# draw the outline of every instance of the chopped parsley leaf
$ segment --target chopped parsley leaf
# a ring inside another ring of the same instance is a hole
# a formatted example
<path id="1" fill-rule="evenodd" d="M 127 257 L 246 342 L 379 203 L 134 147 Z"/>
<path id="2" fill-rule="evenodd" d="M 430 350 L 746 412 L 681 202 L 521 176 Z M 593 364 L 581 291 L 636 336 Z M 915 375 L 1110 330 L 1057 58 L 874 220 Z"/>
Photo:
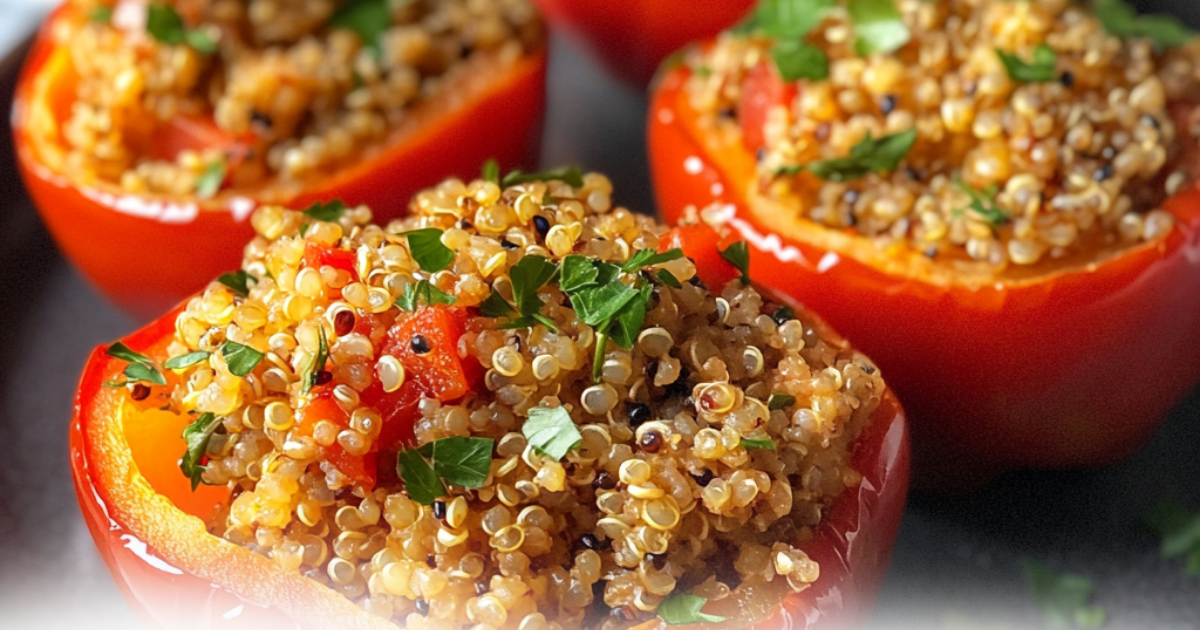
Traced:
<path id="1" fill-rule="evenodd" d="M 218 277 L 217 281 L 229 289 L 235 294 L 242 297 L 247 297 L 249 293 L 249 282 L 252 278 L 245 270 L 238 270 L 236 271 L 223 274 Z"/>
<path id="2" fill-rule="evenodd" d="M 701 612 L 702 607 L 708 602 L 707 598 L 680 592 L 676 592 L 669 596 L 660 603 L 656 611 L 657 615 L 668 625 L 682 625 L 702 622 L 715 623 L 725 621 L 725 617 L 712 615 Z"/>
<path id="3" fill-rule="evenodd" d="M 677 248 L 673 248 L 660 253 L 652 249 L 642 249 L 635 252 L 627 262 L 621 266 L 621 270 L 628 273 L 635 272 L 643 268 L 657 265 L 683 258 L 684 255 L 682 249 Z"/>
<path id="4" fill-rule="evenodd" d="M 425 228 L 405 233 L 413 259 L 417 262 L 421 270 L 427 273 L 434 273 L 446 268 L 453 262 L 455 255 L 453 251 L 441 242 L 443 231 L 436 228 Z"/>
<path id="5" fill-rule="evenodd" d="M 1145 38 L 1162 47 L 1175 47 L 1185 45 L 1195 37 L 1195 33 L 1187 27 L 1178 19 L 1169 15 L 1139 15 L 1134 7 L 1123 0 L 1095 0 L 1093 6 L 1095 15 L 1108 33 L 1117 37 L 1128 39 Z"/>
<path id="6" fill-rule="evenodd" d="M 216 50 L 216 43 L 208 33 L 202 29 L 187 29 L 180 15 L 171 5 L 163 3 L 152 3 L 147 7 L 146 30 L 153 38 L 162 43 L 170 45 L 186 44 L 203 54 L 210 54 Z"/>
<path id="7" fill-rule="evenodd" d="M 655 276 L 661 283 L 675 289 L 681 289 L 682 285 L 680 282 L 672 273 L 665 269 L 660 269 L 656 272 Z"/>
<path id="8" fill-rule="evenodd" d="M 499 185 L 500 181 L 500 168 L 498 162 L 494 159 L 490 159 L 484 163 L 482 174 L 482 178 L 486 181 Z"/>
<path id="9" fill-rule="evenodd" d="M 183 369 L 207 361 L 212 353 L 205 351 L 194 351 L 168 359 L 164 364 L 164 368 L 176 370 Z"/>
<path id="10" fill-rule="evenodd" d="M 1042 44 L 1033 50 L 1032 61 L 1027 63 L 1016 55 L 997 48 L 996 52 L 1011 79 L 1016 82 L 1027 83 L 1052 82 L 1058 80 L 1059 76 L 1056 71 L 1057 55 L 1047 44 Z"/>
<path id="11" fill-rule="evenodd" d="M 226 340 L 220 347 L 220 351 L 231 373 L 240 377 L 245 377 L 264 359 L 264 354 L 248 346 L 235 342 Z"/>
<path id="12" fill-rule="evenodd" d="M 761 438 L 755 438 L 741 437 L 740 444 L 745 450 L 775 450 L 776 446 L 773 440 L 769 437 Z"/>
<path id="13" fill-rule="evenodd" d="M 457 298 L 442 291 L 426 280 L 421 280 L 415 284 L 410 284 L 406 287 L 405 292 L 395 303 L 400 309 L 414 313 L 422 303 L 429 306 L 436 304 L 452 305 L 457 302 Z"/>
<path id="14" fill-rule="evenodd" d="M 387 0 L 349 0 L 338 9 L 331 17 L 329 21 L 329 27 L 350 30 L 357 34 L 365 47 L 377 53 L 380 51 L 380 38 L 392 23 L 391 13 L 387 4 Z"/>
<path id="15" fill-rule="evenodd" d="M 796 403 L 796 399 L 793 395 L 778 393 L 774 393 L 769 397 L 767 405 L 769 410 L 782 410 L 790 407 Z"/>
<path id="16" fill-rule="evenodd" d="M 722 258 L 733 265 L 741 274 L 739 279 L 742 285 L 750 285 L 750 279 L 749 268 L 750 262 L 748 244 L 744 241 L 740 241 L 731 245 L 726 249 L 719 252 Z"/>
<path id="17" fill-rule="evenodd" d="M 303 211 L 302 214 L 319 221 L 328 222 L 337 222 L 348 208 L 345 203 L 339 200 L 332 200 L 327 202 L 316 201 Z"/>
<path id="18" fill-rule="evenodd" d="M 561 406 L 552 408 L 539 406 L 529 409 L 528 418 L 522 426 L 521 430 L 528 443 L 545 456 L 560 462 L 567 453 L 579 447 L 582 441 L 582 436 L 567 410 Z"/>
<path id="19" fill-rule="evenodd" d="M 836 182 L 842 182 L 860 179 L 871 173 L 887 173 L 895 170 L 914 145 L 918 135 L 914 127 L 908 130 L 876 139 L 869 133 L 859 142 L 852 147 L 849 156 L 816 161 L 807 164 L 785 167 L 779 170 L 778 174 L 796 174 L 802 171 L 807 171 L 824 180 Z"/>
<path id="20" fill-rule="evenodd" d="M 581 188 L 584 184 L 582 171 L 577 166 L 571 166 L 534 173 L 524 173 L 518 169 L 505 175 L 501 183 L 503 189 L 522 184 L 534 182 L 562 181 L 573 188 Z"/>
<path id="21" fill-rule="evenodd" d="M 208 199 L 214 197 L 223 184 L 227 174 L 227 168 L 224 161 L 217 160 L 208 164 L 205 168 L 204 172 L 197 178 L 195 190 L 197 198 L 202 199 Z"/>
<path id="22" fill-rule="evenodd" d="M 191 482 L 191 488 L 194 492 L 199 485 L 203 483 L 202 474 L 206 467 L 202 464 L 210 438 L 221 423 L 213 413 L 203 413 L 194 422 L 185 428 L 182 435 L 185 441 L 187 448 L 179 464 L 181 471 Z"/>
<path id="23" fill-rule="evenodd" d="M 302 377 L 302 381 L 301 394 L 307 394 L 316 385 L 320 374 L 325 368 L 329 353 L 328 342 L 324 327 L 318 324 L 318 353 L 312 357 Z"/>
<path id="24" fill-rule="evenodd" d="M 856 42 L 856 52 L 860 55 L 864 56 L 876 53 L 888 54 L 900 48 L 911 40 L 911 35 L 894 0 L 849 0 L 847 10 L 851 19 L 855 26 Z"/>
<path id="25" fill-rule="evenodd" d="M 398 453 L 397 470 L 400 477 L 410 498 L 417 503 L 424 505 L 431 505 L 439 498 L 446 495 L 446 490 L 444 485 L 434 472 L 430 465 L 418 450 L 410 449 Z"/>

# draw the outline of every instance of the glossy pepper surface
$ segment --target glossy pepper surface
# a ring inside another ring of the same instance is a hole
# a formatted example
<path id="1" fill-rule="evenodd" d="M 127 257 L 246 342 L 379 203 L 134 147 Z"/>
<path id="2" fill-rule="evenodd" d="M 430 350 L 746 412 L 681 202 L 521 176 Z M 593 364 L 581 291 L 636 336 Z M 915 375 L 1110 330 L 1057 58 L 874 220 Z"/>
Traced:
<path id="1" fill-rule="evenodd" d="M 28 190 L 61 250 L 110 298 L 130 312 L 149 317 L 163 311 L 239 263 L 244 244 L 254 235 L 248 219 L 260 202 L 302 209 L 314 202 L 340 199 L 349 205 L 368 204 L 381 224 L 404 214 L 412 194 L 451 175 L 472 176 L 487 159 L 494 158 L 505 168 L 536 166 L 544 112 L 546 57 L 544 49 L 509 63 L 490 57 L 481 58 L 436 96 L 413 110 L 405 123 L 391 130 L 383 141 L 359 149 L 360 159 L 302 182 L 283 184 L 273 179 L 253 189 L 224 191 L 211 199 L 153 197 L 124 193 L 115 184 L 81 182 L 64 168 L 61 125 L 69 116 L 77 77 L 65 41 L 71 26 L 87 19 L 75 3 L 67 3 L 50 15 L 36 38 L 19 79 L 12 122 L 19 167 Z M 226 146 L 234 163 L 239 143 L 214 127 L 210 119 L 176 119 L 156 139 L 155 154 L 172 155 L 181 147 Z"/>
<path id="2" fill-rule="evenodd" d="M 535 0 L 552 25 L 560 28 L 577 40 L 615 76 L 639 88 L 647 84 L 662 61 L 692 41 L 708 38 L 733 25 L 747 13 L 753 4 L 753 0 L 611 0 L 604 2 L 588 0 Z"/>
<path id="3" fill-rule="evenodd" d="M 913 271 L 929 266 L 915 254 L 888 255 L 850 232 L 821 228 L 758 196 L 753 139 L 722 136 L 704 125 L 683 89 L 689 70 L 681 68 L 670 74 L 656 90 L 648 120 L 650 155 L 658 202 L 668 222 L 681 220 L 687 207 L 708 208 L 707 215 L 730 228 L 729 240 L 747 240 L 757 281 L 805 302 L 877 362 L 912 418 L 915 478 L 917 486 L 944 491 L 972 487 L 1012 468 L 1100 465 L 1118 460 L 1133 452 L 1200 378 L 1200 250 L 1200 189 L 1189 187 L 1164 203 L 1177 225 L 1166 237 L 1135 245 L 1098 260 L 1021 279 L 975 284 L 942 272 L 939 277 Z M 754 72 L 743 101 L 742 124 L 755 129 L 771 102 L 786 102 L 795 95 Z M 1193 159 L 1197 150 L 1189 146 L 1183 159 Z"/>
<path id="4" fill-rule="evenodd" d="M 177 629 L 290 628 L 396 628 L 392 624 L 367 613 L 336 592 L 297 573 L 284 571 L 270 560 L 208 533 L 204 521 L 230 494 L 225 487 L 200 486 L 194 493 L 176 463 L 186 448 L 180 434 L 190 419 L 157 410 L 158 391 L 139 403 L 131 400 L 125 389 L 103 387 L 126 367 L 99 347 L 85 368 L 76 400 L 76 416 L 71 427 L 71 462 L 77 495 L 93 537 L 116 582 L 139 615 L 153 627 Z M 781 581 L 754 589 L 735 591 L 735 596 L 709 605 L 705 612 L 730 618 L 709 628 L 773 630 L 840 627 L 867 614 L 886 568 L 906 497 L 909 457 L 905 415 L 889 390 L 855 445 L 851 464 L 863 478 L 834 500 L 814 534 L 801 548 L 820 564 L 820 578 L 810 589 L 793 595 Z M 424 395 L 450 400 L 461 397 L 476 376 L 464 370 L 446 344 L 473 321 L 466 310 L 428 307 L 397 326 L 413 325 L 433 337 L 423 358 L 406 356 L 400 348 L 389 349 L 414 374 L 423 367 L 427 375 L 412 380 Z M 173 335 L 176 310 L 123 340 L 128 347 L 151 356 L 162 356 Z M 404 388 L 375 404 L 386 410 L 384 431 L 402 440 L 418 413 Z M 368 472 L 370 457 L 395 458 L 380 451 L 354 464 Z M 639 625 L 639 630 L 663 629 L 662 621 Z"/>

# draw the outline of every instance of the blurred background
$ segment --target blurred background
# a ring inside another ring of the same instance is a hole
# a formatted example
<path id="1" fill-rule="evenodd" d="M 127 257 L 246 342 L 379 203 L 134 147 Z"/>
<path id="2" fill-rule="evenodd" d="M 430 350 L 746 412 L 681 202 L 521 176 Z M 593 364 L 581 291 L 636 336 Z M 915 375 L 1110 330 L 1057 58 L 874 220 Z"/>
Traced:
<path id="1" fill-rule="evenodd" d="M 1129 461 L 1103 470 L 1013 473 L 983 492 L 957 499 L 912 498 L 871 628 L 1019 629 L 1043 627 L 1021 562 L 1033 558 L 1056 571 L 1083 575 L 1096 585 L 1093 603 L 1106 608 L 1108 628 L 1200 629 L 1200 576 L 1187 574 L 1184 559 L 1162 559 L 1159 538 L 1144 522 L 1157 502 L 1168 501 L 1200 513 L 1200 390 L 1178 407 L 1149 444 Z M 113 309 L 60 257 L 29 203 L 14 169 L 9 133 L 0 133 L 0 283 L 5 293 L 0 318 L 0 422 L 0 628 L 139 628 L 107 573 L 81 520 L 71 486 L 67 454 L 67 428 L 77 376 L 90 349 L 134 330 L 141 323 Z M 654 211 L 643 143 L 646 95 L 610 79 L 570 44 L 556 37 L 553 43 L 549 115 L 542 159 L 546 165 L 574 163 L 611 175 L 618 203 L 640 211 Z M 0 109 L 6 121 L 23 42 L 54 3 L 43 0 L 0 0 Z M 1143 0 L 1136 3 L 1142 11 L 1171 12 L 1200 28 L 1200 3 L 1193 0 Z"/>

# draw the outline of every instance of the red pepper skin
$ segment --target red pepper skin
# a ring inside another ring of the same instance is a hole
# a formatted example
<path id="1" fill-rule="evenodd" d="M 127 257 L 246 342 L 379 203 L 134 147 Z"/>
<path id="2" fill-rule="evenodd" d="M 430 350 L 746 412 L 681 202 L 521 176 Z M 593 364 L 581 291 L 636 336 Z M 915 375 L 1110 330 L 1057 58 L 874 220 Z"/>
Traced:
<path id="1" fill-rule="evenodd" d="M 296 573 L 285 572 L 268 559 L 207 533 L 201 519 L 211 515 L 215 505 L 229 498 L 225 487 L 202 486 L 194 493 L 176 465 L 186 448 L 180 435 L 188 420 L 157 411 L 131 411 L 125 390 L 102 387 L 124 368 L 124 363 L 106 355 L 104 345 L 93 352 L 84 370 L 76 398 L 76 413 L 70 428 L 70 460 L 77 498 L 96 545 L 128 602 L 149 627 L 171 630 L 256 630 L 283 628 L 394 630 L 395 626 L 364 611 L 336 592 Z M 852 467 L 862 475 L 862 482 L 836 498 L 804 550 L 822 566 L 819 581 L 802 593 L 783 596 L 780 608 L 752 626 L 756 630 L 831 630 L 867 615 L 884 574 L 902 514 L 908 484 L 909 450 L 904 411 L 889 390 L 884 393 L 880 406 L 853 447 Z M 130 348 L 160 357 L 173 335 L 177 309 L 123 340 Z M 429 324 L 461 310 L 446 308 L 432 314 L 410 316 L 414 323 Z M 828 339 L 839 339 L 823 325 L 817 323 Z M 638 628 L 663 630 L 656 621 Z M 737 614 L 714 605 L 714 614 Z M 469 371 L 462 374 L 471 384 Z"/>
<path id="2" fill-rule="evenodd" d="M 639 89 L 647 85 L 662 61 L 691 42 L 712 37 L 736 23 L 749 12 L 755 0 L 608 0 L 601 2 L 590 0 L 534 0 L 549 22 L 578 41 L 615 76 Z"/>
<path id="3" fill-rule="evenodd" d="M 650 160 L 659 207 L 668 221 L 679 221 L 687 207 L 720 204 L 738 238 L 749 242 L 753 280 L 800 300 L 817 311 L 878 363 L 913 419 L 914 473 L 918 488 L 951 492 L 983 484 L 1005 470 L 1027 467 L 1095 466 L 1118 461 L 1138 448 L 1175 404 L 1200 381 L 1200 231 L 1200 188 L 1189 188 L 1166 202 L 1165 209 L 1176 217 L 1176 229 L 1164 239 L 1133 247 L 1099 263 L 1029 279 L 978 286 L 939 284 L 883 267 L 878 260 L 814 245 L 823 228 L 788 219 L 785 211 L 747 202 L 756 178 L 754 156 L 739 143 L 723 143 L 705 129 L 681 90 L 688 71 L 681 69 L 666 77 L 653 97 L 648 128 Z"/>
<path id="4" fill-rule="evenodd" d="M 271 184 L 251 190 L 231 190 L 209 200 L 160 198 L 122 193 L 115 186 L 77 181 L 62 165 L 63 148 L 58 127 L 69 116 L 76 76 L 63 41 L 68 25 L 85 20 L 76 3 L 66 3 L 47 18 L 27 58 L 17 86 L 12 123 L 19 168 L 27 189 L 61 250 L 104 294 L 128 312 L 150 318 L 203 287 L 211 278 L 239 266 L 244 245 L 254 236 L 248 216 L 260 204 L 277 204 L 300 210 L 317 201 L 340 199 L 350 205 L 368 204 L 380 225 L 405 214 L 410 196 L 450 175 L 473 177 L 488 158 L 495 158 L 504 169 L 537 166 L 545 102 L 546 55 L 544 48 L 500 69 L 493 61 L 468 72 L 455 92 L 414 111 L 410 124 L 394 131 L 385 144 L 364 148 L 361 160 L 297 184 Z M 209 137 L 188 125 L 175 125 L 166 143 L 179 136 Z M 166 154 L 177 149 L 173 144 L 157 151 Z"/>

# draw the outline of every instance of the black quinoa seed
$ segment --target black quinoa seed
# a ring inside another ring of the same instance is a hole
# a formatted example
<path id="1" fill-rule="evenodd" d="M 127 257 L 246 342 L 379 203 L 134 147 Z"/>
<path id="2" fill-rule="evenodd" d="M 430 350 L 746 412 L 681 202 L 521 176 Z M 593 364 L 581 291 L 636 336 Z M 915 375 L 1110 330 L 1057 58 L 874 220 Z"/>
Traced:
<path id="1" fill-rule="evenodd" d="M 434 500 L 432 507 L 432 511 L 435 518 L 439 520 L 444 520 L 447 512 L 447 505 L 445 500 L 441 499 Z"/>
<path id="2" fill-rule="evenodd" d="M 534 215 L 533 220 L 534 226 L 540 237 L 544 239 L 547 236 L 550 229 L 550 223 L 548 219 L 540 215 Z"/>
<path id="3" fill-rule="evenodd" d="M 767 153 L 765 148 L 761 147 L 756 151 L 756 161 L 760 163 L 765 160 Z"/>
<path id="4" fill-rule="evenodd" d="M 334 319 L 335 334 L 340 337 L 350 334 L 353 330 L 357 322 L 355 314 L 349 310 L 343 310 L 338 312 Z"/>
<path id="5" fill-rule="evenodd" d="M 1156 130 L 1161 129 L 1161 125 L 1157 118 L 1150 114 L 1144 114 L 1140 119 L 1141 124 L 1156 129 Z"/>
<path id="6" fill-rule="evenodd" d="M 890 114 L 895 108 L 897 104 L 896 96 L 887 93 L 881 100 L 880 105 L 881 113 L 885 116 Z"/>
<path id="7" fill-rule="evenodd" d="M 418 598 L 415 602 L 415 606 L 416 612 L 422 616 L 427 616 L 430 610 L 430 606 L 429 605 L 424 598 Z"/>
<path id="8" fill-rule="evenodd" d="M 598 550 L 602 547 L 600 541 L 595 535 L 588 533 L 584 533 L 579 540 L 580 544 L 587 549 L 594 550 Z"/>
<path id="9" fill-rule="evenodd" d="M 252 124 L 260 126 L 266 129 L 271 129 L 273 126 L 273 121 L 270 115 L 252 108 L 250 116 Z"/>
<path id="10" fill-rule="evenodd" d="M 510 241 L 506 238 L 502 238 L 500 242 L 501 248 L 508 250 L 513 250 L 519 247 L 517 244 Z"/>
<path id="11" fill-rule="evenodd" d="M 657 373 L 658 367 L 658 361 L 649 360 L 645 365 L 643 371 L 644 376 L 652 381 Z"/>
<path id="12" fill-rule="evenodd" d="M 477 595 L 482 595 L 487 593 L 488 589 L 488 585 L 482 581 L 476 582 L 474 589 Z"/>
<path id="13" fill-rule="evenodd" d="M 700 474 L 696 475 L 692 475 L 693 478 L 700 487 L 705 487 L 713 480 L 714 476 L 711 470 L 704 468 Z"/>
<path id="14" fill-rule="evenodd" d="M 437 569 L 437 560 L 435 554 L 427 554 L 425 561 L 428 567 L 432 569 Z"/>
<path id="15" fill-rule="evenodd" d="M 144 400 L 149 397 L 151 392 L 149 387 L 142 383 L 135 383 L 130 391 L 130 396 L 133 400 L 138 401 Z"/>
<path id="16" fill-rule="evenodd" d="M 473 224 L 468 220 L 464 218 L 459 220 L 458 227 L 464 230 L 469 230 L 474 229 Z"/>
<path id="17" fill-rule="evenodd" d="M 417 354 L 425 354 L 430 352 L 431 348 L 427 339 L 422 335 L 418 334 L 413 336 L 411 343 L 412 351 Z"/>
<path id="18" fill-rule="evenodd" d="M 1102 167 L 1095 170 L 1093 174 L 1093 179 L 1098 182 L 1102 182 L 1112 178 L 1114 174 L 1114 169 L 1111 164 L 1107 164 Z"/>
<path id="19" fill-rule="evenodd" d="M 604 490 L 611 490 L 617 487 L 617 480 L 612 474 L 606 471 L 600 471 L 596 476 L 592 484 L 595 489 Z"/>
<path id="20" fill-rule="evenodd" d="M 772 318 L 775 323 L 780 326 L 787 322 L 796 318 L 796 313 L 791 307 L 784 305 L 786 306 L 780 306 L 775 312 Z"/>
<path id="21" fill-rule="evenodd" d="M 652 419 L 652 413 L 648 405 L 641 403 L 632 403 L 627 406 L 626 410 L 630 426 L 636 427 Z"/>
<path id="22" fill-rule="evenodd" d="M 656 570 L 661 570 L 665 564 L 668 555 L 664 553 L 661 554 L 647 553 L 644 556 L 643 560 L 653 565 Z"/>
<path id="23" fill-rule="evenodd" d="M 1060 81 L 1063 86 L 1067 88 L 1072 88 L 1075 83 L 1075 78 L 1074 74 L 1070 71 L 1064 71 L 1060 76 Z"/>
<path id="24" fill-rule="evenodd" d="M 660 433 L 656 431 L 650 430 L 645 433 L 639 441 L 639 445 L 643 451 L 653 454 L 659 452 L 664 445 L 665 441 Z"/>
<path id="25" fill-rule="evenodd" d="M 726 119 L 731 119 L 735 118 L 736 114 L 735 110 L 731 107 L 722 107 L 718 112 L 718 117 Z"/>
<path id="26" fill-rule="evenodd" d="M 847 189 L 843 194 L 843 202 L 852 207 L 856 204 L 861 194 L 857 190 L 851 189 Z"/>

